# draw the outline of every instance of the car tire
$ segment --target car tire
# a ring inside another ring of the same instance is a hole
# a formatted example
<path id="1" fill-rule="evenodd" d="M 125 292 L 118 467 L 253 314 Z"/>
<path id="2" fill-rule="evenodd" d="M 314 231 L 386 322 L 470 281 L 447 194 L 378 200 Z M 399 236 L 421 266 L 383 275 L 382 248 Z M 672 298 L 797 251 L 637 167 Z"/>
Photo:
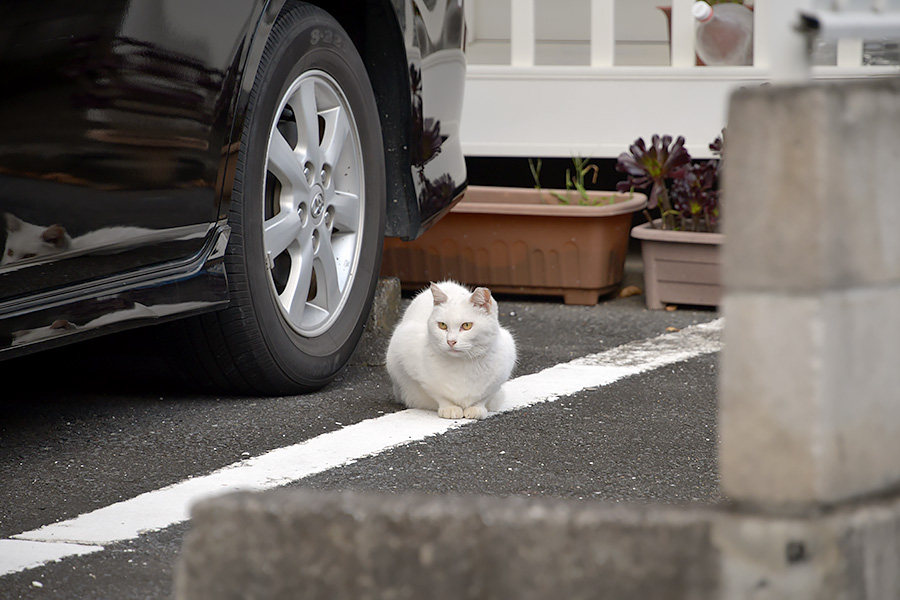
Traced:
<path id="1" fill-rule="evenodd" d="M 385 220 L 385 163 L 379 112 L 363 61 L 345 31 L 327 12 L 306 3 L 289 2 L 279 15 L 268 38 L 251 91 L 241 134 L 229 214 L 231 232 L 225 260 L 230 299 L 227 309 L 183 321 L 189 345 L 183 355 L 195 365 L 193 379 L 220 389 L 247 394 L 284 395 L 313 391 L 330 382 L 349 359 L 360 338 L 371 305 L 380 266 Z"/>

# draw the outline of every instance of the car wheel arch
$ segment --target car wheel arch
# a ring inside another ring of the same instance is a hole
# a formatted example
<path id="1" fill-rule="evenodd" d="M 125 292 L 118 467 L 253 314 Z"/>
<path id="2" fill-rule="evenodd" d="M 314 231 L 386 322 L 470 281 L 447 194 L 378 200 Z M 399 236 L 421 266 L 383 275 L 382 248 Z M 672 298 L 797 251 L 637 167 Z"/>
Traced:
<path id="1" fill-rule="evenodd" d="M 408 57 L 399 20 L 390 0 L 376 0 L 366 3 L 365 11 L 351 10 L 352 3 L 342 1 L 314 0 L 305 2 L 327 11 L 347 32 L 364 61 L 379 109 L 385 149 L 385 171 L 387 190 L 386 223 L 385 236 L 412 239 L 418 234 L 420 223 L 420 213 L 411 165 L 411 122 L 413 99 L 409 73 L 409 61 L 414 59 Z M 250 92 L 262 59 L 262 54 L 278 16 L 291 0 L 273 0 L 267 4 L 250 39 L 240 82 L 237 86 L 237 99 L 233 122 L 228 170 L 223 180 L 223 202 L 219 214 L 228 215 L 228 191 L 233 183 L 233 167 L 237 152 L 234 147 L 239 139 L 249 102 Z"/>

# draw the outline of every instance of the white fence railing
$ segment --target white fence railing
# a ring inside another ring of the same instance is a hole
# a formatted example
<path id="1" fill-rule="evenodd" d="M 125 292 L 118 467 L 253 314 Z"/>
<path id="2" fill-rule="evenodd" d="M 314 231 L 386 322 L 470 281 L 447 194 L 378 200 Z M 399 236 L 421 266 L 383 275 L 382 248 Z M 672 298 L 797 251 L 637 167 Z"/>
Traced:
<path id="1" fill-rule="evenodd" d="M 469 62 L 465 105 L 461 132 L 464 151 L 470 156 L 616 156 L 637 137 L 660 133 L 685 136 L 693 156 L 708 156 L 707 145 L 725 125 L 728 95 L 737 87 L 801 79 L 810 74 L 815 80 L 900 75 L 900 66 L 864 64 L 864 40 L 880 38 L 900 16 L 900 0 L 756 0 L 754 7 L 754 65 L 742 67 L 711 67 L 695 65 L 693 0 L 671 0 L 671 33 L 666 35 L 664 17 L 653 8 L 662 0 L 467 0 Z M 825 63 L 809 67 L 807 37 L 797 32 L 801 10 L 822 17 L 836 32 L 839 21 L 865 23 L 880 30 L 845 28 L 826 49 Z M 625 22 L 623 12 L 635 13 L 644 5 L 646 25 Z"/>

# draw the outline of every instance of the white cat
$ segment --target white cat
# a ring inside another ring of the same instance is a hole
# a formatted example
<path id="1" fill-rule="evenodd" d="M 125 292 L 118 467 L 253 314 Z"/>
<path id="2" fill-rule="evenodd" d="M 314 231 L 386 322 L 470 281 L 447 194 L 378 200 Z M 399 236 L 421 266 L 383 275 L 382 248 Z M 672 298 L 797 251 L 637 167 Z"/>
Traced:
<path id="1" fill-rule="evenodd" d="M 61 225 L 42 226 L 28 223 L 9 213 L 5 213 L 4 217 L 6 222 L 7 238 L 2 257 L 0 257 L 0 266 L 29 258 L 62 252 L 69 250 L 72 244 L 72 239 Z"/>
<path id="2" fill-rule="evenodd" d="M 0 265 L 7 265 L 32 258 L 66 253 L 66 257 L 89 252 L 114 253 L 144 243 L 172 240 L 185 240 L 205 237 L 209 228 L 206 224 L 192 225 L 169 229 L 151 229 L 129 226 L 114 226 L 101 228 L 73 238 L 62 225 L 56 224 L 48 226 L 38 225 L 24 221 L 11 213 L 3 213 L 7 231 L 7 239 L 0 261 Z"/>
<path id="3" fill-rule="evenodd" d="M 497 410 L 503 399 L 501 386 L 508 380 L 516 362 L 516 349 L 513 337 L 498 321 L 498 305 L 487 288 L 479 287 L 474 292 L 455 282 L 445 281 L 424 290 L 413 299 L 393 334 L 388 347 L 386 365 L 392 380 L 396 399 L 411 408 L 437 410 L 439 417 L 454 419 L 481 419 L 487 416 L 488 410 Z"/>

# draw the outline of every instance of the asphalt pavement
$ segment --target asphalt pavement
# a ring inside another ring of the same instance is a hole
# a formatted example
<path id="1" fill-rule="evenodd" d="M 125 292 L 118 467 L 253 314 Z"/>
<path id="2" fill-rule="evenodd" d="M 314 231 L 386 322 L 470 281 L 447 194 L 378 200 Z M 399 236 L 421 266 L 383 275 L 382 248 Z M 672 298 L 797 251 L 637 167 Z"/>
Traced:
<path id="1" fill-rule="evenodd" d="M 27 360 L 0 364 L 6 391 L 0 398 L 0 540 L 222 468 L 226 465 L 401 409 L 391 398 L 391 386 L 383 367 L 353 365 L 325 390 L 302 397 L 272 398 L 202 397 L 183 390 L 141 336 L 123 335 Z M 556 400 L 507 413 L 302 479 L 288 487 L 466 494 L 547 496 L 606 502 L 716 503 L 724 501 L 716 470 L 716 387 L 718 354 L 708 354 Z M 514 376 L 527 375 L 573 359 L 719 318 L 716 310 L 680 307 L 672 311 L 648 311 L 641 296 L 605 299 L 595 307 L 566 306 L 557 298 L 498 296 L 502 321 L 517 338 L 520 360 Z M 0 577 L 0 598 L 167 598 L 171 591 L 175 564 L 188 523 L 180 523 L 106 548 L 99 552 Z M 639 283 L 639 259 L 632 257 L 626 283 Z"/>

